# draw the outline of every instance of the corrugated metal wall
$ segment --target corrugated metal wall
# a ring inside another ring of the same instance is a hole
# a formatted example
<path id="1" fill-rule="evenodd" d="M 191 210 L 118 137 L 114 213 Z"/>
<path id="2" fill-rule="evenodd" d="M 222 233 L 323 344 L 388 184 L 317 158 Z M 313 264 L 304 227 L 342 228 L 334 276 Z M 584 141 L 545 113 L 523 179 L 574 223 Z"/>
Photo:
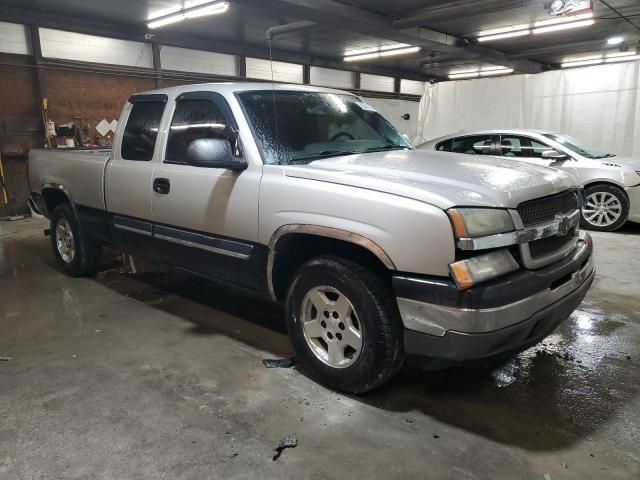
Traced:
<path id="1" fill-rule="evenodd" d="M 30 55 L 32 52 L 30 38 L 28 28 L 24 25 L 4 22 L 0 22 L 0 51 L 7 53 L 15 54 Z"/>
<path id="2" fill-rule="evenodd" d="M 153 68 L 152 50 L 151 45 L 147 43 L 130 41 L 44 28 L 39 29 L 41 42 L 42 56 L 46 58 L 53 58 L 98 63 L 148 68 Z"/>
<path id="3" fill-rule="evenodd" d="M 310 83 L 313 85 L 330 87 L 334 88 L 351 89 L 355 88 L 355 72 L 324 68 L 312 66 L 310 70 Z"/>
<path id="4" fill-rule="evenodd" d="M 160 53 L 161 63 L 163 70 L 169 70 L 209 74 L 213 75 L 234 76 L 238 76 L 238 61 L 237 56 L 225 54 L 168 46 L 161 46 Z"/>
<path id="5" fill-rule="evenodd" d="M 376 75 L 366 74 L 362 73 L 360 77 L 360 88 L 363 90 L 367 90 L 394 93 L 394 85 L 395 79 L 392 77 Z"/>
<path id="6" fill-rule="evenodd" d="M 282 62 L 271 62 L 268 60 L 247 57 L 246 60 L 246 74 L 247 78 L 255 79 L 272 80 L 272 74 L 274 81 L 294 83 L 303 83 L 303 66 L 301 65 Z"/>

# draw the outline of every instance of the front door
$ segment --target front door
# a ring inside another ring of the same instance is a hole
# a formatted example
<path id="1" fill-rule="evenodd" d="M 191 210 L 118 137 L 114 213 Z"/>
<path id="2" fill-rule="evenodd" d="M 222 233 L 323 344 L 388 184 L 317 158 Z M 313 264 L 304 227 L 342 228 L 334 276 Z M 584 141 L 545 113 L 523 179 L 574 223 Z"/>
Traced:
<path id="1" fill-rule="evenodd" d="M 106 201 L 112 230 L 112 237 L 118 246 L 134 253 L 151 254 L 149 247 L 151 242 L 152 226 L 152 177 L 154 165 L 153 159 L 156 152 L 156 142 L 163 113 L 167 104 L 167 95 L 149 94 L 147 95 L 135 95 L 130 98 L 121 116 L 121 123 L 118 127 L 117 141 L 113 149 L 113 157 L 109 163 L 105 178 Z"/>
<path id="2" fill-rule="evenodd" d="M 573 165 L 570 157 L 560 160 L 542 158 L 543 151 L 555 150 L 554 148 L 539 140 L 528 136 L 520 135 L 502 134 L 499 146 L 499 152 L 502 157 L 539 165 L 555 168 L 575 173 L 575 169 Z"/>
<path id="3" fill-rule="evenodd" d="M 224 97 L 214 92 L 186 92 L 177 97 L 167 135 L 166 147 L 153 173 L 152 205 L 154 225 L 154 234 L 165 260 L 195 272 L 250 287 L 257 287 L 262 251 L 256 243 L 258 231 L 258 197 L 261 168 L 250 161 L 248 168 L 242 172 L 190 165 L 187 158 L 187 149 L 194 140 L 205 138 L 221 138 L 230 141 L 234 155 L 244 156 L 239 140 L 235 119 Z"/>

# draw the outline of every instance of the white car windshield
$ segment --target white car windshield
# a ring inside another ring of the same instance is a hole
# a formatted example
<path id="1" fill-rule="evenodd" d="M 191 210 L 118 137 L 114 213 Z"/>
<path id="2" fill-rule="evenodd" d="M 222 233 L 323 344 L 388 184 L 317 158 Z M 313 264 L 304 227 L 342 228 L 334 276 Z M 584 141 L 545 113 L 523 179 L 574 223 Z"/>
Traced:
<path id="1" fill-rule="evenodd" d="M 576 139 L 572 137 L 564 135 L 548 134 L 543 135 L 559 143 L 570 150 L 586 158 L 595 159 L 610 157 L 616 156 L 614 154 L 606 153 L 598 151 L 590 147 L 586 146 Z"/>
<path id="2" fill-rule="evenodd" d="M 280 91 L 243 91 L 237 95 L 251 124 L 265 162 L 269 164 L 305 164 L 318 159 L 360 153 L 391 150 L 408 149 L 413 148 L 393 126 L 365 102 L 354 95 L 318 92 Z"/>

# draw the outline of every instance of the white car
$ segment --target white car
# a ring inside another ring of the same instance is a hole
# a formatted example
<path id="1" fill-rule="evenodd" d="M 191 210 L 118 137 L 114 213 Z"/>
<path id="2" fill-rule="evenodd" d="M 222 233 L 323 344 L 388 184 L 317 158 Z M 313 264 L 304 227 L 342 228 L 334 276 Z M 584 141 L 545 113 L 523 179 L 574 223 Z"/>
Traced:
<path id="1" fill-rule="evenodd" d="M 611 231 L 619 229 L 626 221 L 640 222 L 640 159 L 622 158 L 610 153 L 599 152 L 585 145 L 570 136 L 549 131 L 524 129 L 522 130 L 486 130 L 465 132 L 441 137 L 419 145 L 418 149 L 463 153 L 473 155 L 485 155 L 511 159 L 521 162 L 552 167 L 572 173 L 585 188 L 587 196 L 587 204 L 583 207 L 581 223 L 586 228 L 603 231 Z"/>

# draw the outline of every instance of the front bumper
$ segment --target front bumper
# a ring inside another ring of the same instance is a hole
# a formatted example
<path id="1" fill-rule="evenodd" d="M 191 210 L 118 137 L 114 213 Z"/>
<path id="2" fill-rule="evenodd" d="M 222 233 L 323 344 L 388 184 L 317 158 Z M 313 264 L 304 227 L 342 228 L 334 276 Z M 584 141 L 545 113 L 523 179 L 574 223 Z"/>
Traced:
<path id="1" fill-rule="evenodd" d="M 488 357 L 506 351 L 515 350 L 538 341 L 551 332 L 559 323 L 567 318 L 580 303 L 586 294 L 595 276 L 595 271 L 592 258 L 592 244 L 586 232 L 582 232 L 573 254 L 563 260 L 547 267 L 533 271 L 523 270 L 486 284 L 461 292 L 450 289 L 447 281 L 436 281 L 422 278 L 394 277 L 394 286 L 405 331 L 404 337 L 405 353 L 409 356 L 417 355 L 459 361 Z"/>

